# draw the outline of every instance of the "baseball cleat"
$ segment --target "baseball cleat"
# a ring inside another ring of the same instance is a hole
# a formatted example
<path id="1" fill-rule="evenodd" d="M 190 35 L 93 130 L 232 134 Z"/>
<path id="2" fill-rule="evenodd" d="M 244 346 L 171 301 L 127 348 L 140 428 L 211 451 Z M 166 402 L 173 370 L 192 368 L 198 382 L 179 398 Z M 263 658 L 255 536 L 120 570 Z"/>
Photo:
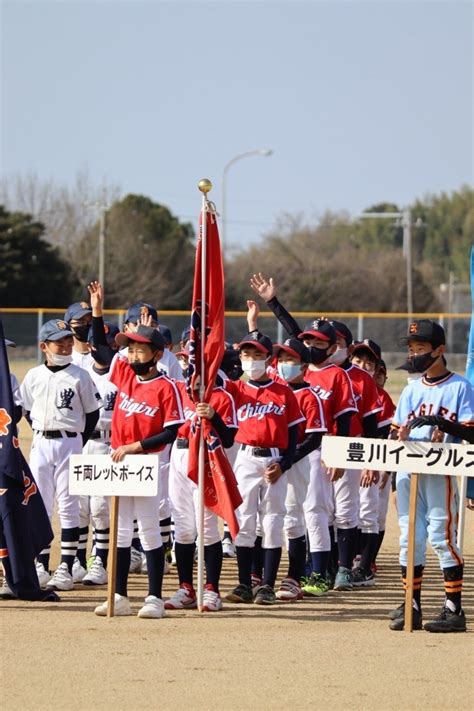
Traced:
<path id="1" fill-rule="evenodd" d="M 172 597 L 165 601 L 164 605 L 165 609 L 175 610 L 180 609 L 192 609 L 197 607 L 197 601 L 195 592 L 191 585 L 184 582 Z"/>
<path id="2" fill-rule="evenodd" d="M 251 576 L 251 586 L 254 597 L 259 587 L 261 586 L 262 582 L 261 578 L 256 575 L 256 574 L 252 573 Z"/>
<path id="3" fill-rule="evenodd" d="M 281 601 L 293 602 L 299 600 L 303 599 L 303 592 L 300 586 L 297 581 L 293 579 L 288 577 L 281 582 L 279 590 L 276 593 L 276 598 Z"/>
<path id="4" fill-rule="evenodd" d="M 393 620 L 396 619 L 401 616 L 403 617 L 404 615 L 405 603 L 402 603 L 401 605 L 393 610 L 390 611 L 388 615 L 389 619 Z"/>
<path id="5" fill-rule="evenodd" d="M 73 589 L 74 585 L 73 578 L 68 568 L 67 563 L 63 562 L 58 567 L 49 581 L 46 586 L 49 589 L 64 591 L 69 591 Z"/>
<path id="6" fill-rule="evenodd" d="M 145 598 L 145 603 L 143 607 L 138 611 L 137 616 L 141 618 L 152 618 L 156 619 L 161 618 L 165 616 L 165 607 L 162 600 L 155 596 L 151 595 Z"/>
<path id="7" fill-rule="evenodd" d="M 203 596 L 203 601 L 202 612 L 214 612 L 222 610 L 223 607 L 222 600 L 219 593 L 214 591 L 213 586 L 209 584 L 207 584 L 204 589 Z"/>
<path id="8" fill-rule="evenodd" d="M 36 562 L 36 570 L 40 587 L 40 588 L 44 589 L 49 581 L 51 580 L 51 576 L 48 571 L 46 571 L 43 564 L 39 562 Z"/>
<path id="9" fill-rule="evenodd" d="M 438 633 L 466 632 L 466 618 L 463 610 L 461 609 L 457 612 L 451 611 L 448 607 L 444 606 L 441 611 L 440 615 L 432 621 L 425 623 L 424 628 L 427 632 Z"/>
<path id="10" fill-rule="evenodd" d="M 366 573 L 362 568 L 358 567 L 352 570 L 352 582 L 355 587 L 369 587 L 375 585 L 375 576 L 373 572 Z"/>
<path id="11" fill-rule="evenodd" d="M 131 609 L 130 602 L 128 598 L 117 593 L 115 593 L 114 610 L 114 616 L 129 616 L 133 614 Z M 95 608 L 94 613 L 99 616 L 107 616 L 108 605 L 107 600 Z"/>
<path id="12" fill-rule="evenodd" d="M 351 571 L 347 568 L 340 566 L 335 578 L 334 589 L 336 591 L 349 591 L 353 590 Z"/>
<path id="13" fill-rule="evenodd" d="M 82 581 L 84 585 L 90 586 L 95 585 L 107 585 L 108 579 L 107 572 L 103 565 L 102 561 L 100 557 L 96 556 L 95 560 L 90 567 L 88 572 Z"/>
<path id="14" fill-rule="evenodd" d="M 7 581 L 6 577 L 4 577 L 2 583 L 2 585 L 0 589 L 0 599 L 7 600 L 12 599 L 16 599 L 16 597 L 10 587 Z"/>
<path id="15" fill-rule="evenodd" d="M 236 551 L 235 546 L 231 538 L 224 538 L 222 542 L 223 554 L 224 557 L 229 558 L 235 558 L 236 556 Z"/>
<path id="16" fill-rule="evenodd" d="M 261 605 L 271 605 L 275 604 L 277 600 L 276 595 L 272 587 L 268 585 L 262 585 L 258 590 L 255 596 L 254 600 L 254 604 Z"/>
<path id="17" fill-rule="evenodd" d="M 77 557 L 75 557 L 72 569 L 72 575 L 74 583 L 80 583 L 87 574 L 87 569 L 83 566 Z"/>
<path id="18" fill-rule="evenodd" d="M 238 584 L 231 592 L 226 595 L 226 599 L 230 602 L 239 603 L 253 603 L 253 594 L 252 589 L 250 586 L 243 584 Z"/>
<path id="19" fill-rule="evenodd" d="M 405 618 L 405 606 L 403 605 L 397 609 L 394 613 L 398 612 L 397 616 L 393 618 L 389 626 L 390 629 L 396 631 L 400 631 L 404 630 Z M 413 617 L 412 624 L 413 630 L 420 630 L 423 628 L 422 621 L 422 615 L 420 611 L 414 607 L 413 610 Z"/>
<path id="20" fill-rule="evenodd" d="M 316 573 L 312 573 L 309 577 L 302 580 L 301 588 L 303 596 L 308 597 L 316 596 L 317 597 L 322 596 L 328 593 L 329 587 L 326 581 L 320 574 Z"/>
<path id="21" fill-rule="evenodd" d="M 138 574 L 141 572 L 142 562 L 142 553 L 135 548 L 131 546 L 131 557 L 130 562 L 129 573 L 134 573 Z"/>

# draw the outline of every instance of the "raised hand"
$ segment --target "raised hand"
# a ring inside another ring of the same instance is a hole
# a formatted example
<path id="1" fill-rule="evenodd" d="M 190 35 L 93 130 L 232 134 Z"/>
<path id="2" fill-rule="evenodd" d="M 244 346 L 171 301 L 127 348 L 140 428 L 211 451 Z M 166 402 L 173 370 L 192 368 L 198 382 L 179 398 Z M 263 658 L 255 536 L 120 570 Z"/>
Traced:
<path id="1" fill-rule="evenodd" d="M 257 273 L 252 276 L 250 280 L 250 284 L 252 288 L 263 300 L 267 302 L 276 296 L 277 290 L 272 277 L 267 280 L 262 273 Z"/>
<path id="2" fill-rule="evenodd" d="M 102 284 L 98 281 L 92 281 L 87 287 L 90 295 L 90 299 L 93 315 L 93 316 L 97 317 L 102 316 L 103 302 L 103 289 Z"/>
<path id="3" fill-rule="evenodd" d="M 247 300 L 247 305 L 248 311 L 247 316 L 248 330 L 250 334 L 253 331 L 257 330 L 258 326 L 257 325 L 258 320 L 258 316 L 260 312 L 260 309 L 256 301 L 251 300 Z"/>
<path id="4" fill-rule="evenodd" d="M 151 314 L 142 314 L 137 324 L 137 326 L 144 325 L 142 326 L 152 327 L 152 324 L 153 320 Z"/>

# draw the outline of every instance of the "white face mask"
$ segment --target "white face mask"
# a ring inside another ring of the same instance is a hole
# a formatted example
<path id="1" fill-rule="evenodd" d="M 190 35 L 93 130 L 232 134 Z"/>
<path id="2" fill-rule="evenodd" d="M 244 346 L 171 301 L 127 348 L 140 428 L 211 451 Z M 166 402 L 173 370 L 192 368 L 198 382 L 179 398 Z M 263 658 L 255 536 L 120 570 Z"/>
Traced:
<path id="1" fill-rule="evenodd" d="M 243 372 L 247 375 L 249 379 L 257 379 L 263 376 L 266 372 L 267 365 L 266 361 L 258 360 L 242 360 L 241 365 Z"/>
<path id="2" fill-rule="evenodd" d="M 52 353 L 48 348 L 47 353 L 47 359 L 49 364 L 55 366 L 64 366 L 70 364 L 72 361 L 72 355 L 61 355 Z"/>
<path id="3" fill-rule="evenodd" d="M 331 355 L 327 361 L 328 363 L 338 365 L 344 362 L 347 358 L 347 348 L 339 348 L 338 346 L 336 352 Z"/>

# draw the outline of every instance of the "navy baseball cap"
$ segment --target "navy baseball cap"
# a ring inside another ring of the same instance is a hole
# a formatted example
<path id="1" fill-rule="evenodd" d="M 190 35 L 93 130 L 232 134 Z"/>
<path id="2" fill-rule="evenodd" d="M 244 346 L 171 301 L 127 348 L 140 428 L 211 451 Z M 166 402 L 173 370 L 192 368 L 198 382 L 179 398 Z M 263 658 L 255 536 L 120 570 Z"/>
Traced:
<path id="1" fill-rule="evenodd" d="M 165 344 L 169 346 L 173 343 L 171 330 L 166 325 L 162 324 L 159 325 L 159 330 L 161 334 L 162 334 L 165 341 Z"/>
<path id="2" fill-rule="evenodd" d="M 158 323 L 158 314 L 156 309 L 152 306 L 144 302 L 138 302 L 130 306 L 125 315 L 124 323 L 130 322 L 137 323 L 142 316 L 150 316 L 154 322 Z"/>
<path id="3" fill-rule="evenodd" d="M 330 320 L 331 324 L 334 328 L 338 337 L 345 339 L 348 347 L 353 341 L 352 333 L 348 327 L 343 323 L 335 320 Z"/>
<path id="4" fill-rule="evenodd" d="M 87 315 L 92 315 L 92 310 L 88 303 L 84 301 L 71 304 L 67 309 L 64 316 L 64 320 L 68 323 L 73 320 L 78 320 Z"/>
<path id="5" fill-rule="evenodd" d="M 298 335 L 298 339 L 304 339 L 305 336 L 310 336 L 327 341 L 333 345 L 336 341 L 337 336 L 335 329 L 327 319 L 317 319 L 305 325 L 304 331 Z"/>
<path id="6" fill-rule="evenodd" d="M 381 361 L 382 352 L 380 347 L 377 343 L 370 339 L 365 339 L 361 341 L 357 341 L 353 342 L 350 348 L 350 354 L 352 355 L 358 351 L 369 351 L 373 355 L 377 362 Z"/>
<path id="7" fill-rule="evenodd" d="M 126 333 L 120 332 L 115 336 L 115 341 L 120 347 L 128 346 L 130 341 L 149 344 L 157 350 L 164 350 L 165 346 L 165 342 L 162 334 L 155 328 L 142 325 L 139 325 L 137 331 L 132 333 Z"/>
<path id="8" fill-rule="evenodd" d="M 107 343 L 110 346 L 115 344 L 115 338 L 120 332 L 118 326 L 107 321 L 104 321 L 104 329 Z M 93 330 L 91 326 L 88 333 L 88 342 L 94 345 Z"/>
<path id="9" fill-rule="evenodd" d="M 72 336 L 74 335 L 72 331 L 64 320 L 57 319 L 53 319 L 44 323 L 40 329 L 39 338 L 39 342 L 50 341 L 56 341 L 68 336 Z"/>
<path id="10" fill-rule="evenodd" d="M 239 352 L 245 345 L 253 346 L 263 353 L 268 353 L 270 356 L 273 352 L 273 345 L 271 339 L 267 336 L 263 334 L 258 331 L 253 331 L 245 336 L 245 337 L 238 345 Z"/>
<path id="11" fill-rule="evenodd" d="M 294 338 L 286 339 L 283 344 L 275 344 L 273 347 L 273 354 L 277 357 L 282 350 L 292 356 L 300 358 L 303 363 L 310 363 L 310 354 L 308 349 L 301 340 Z"/>
<path id="12" fill-rule="evenodd" d="M 419 320 L 415 320 L 410 323 L 407 336 L 400 339 L 400 345 L 407 345 L 412 340 L 424 341 L 430 343 L 435 348 L 446 343 L 445 332 L 442 326 L 434 321 L 427 319 L 421 319 Z"/>

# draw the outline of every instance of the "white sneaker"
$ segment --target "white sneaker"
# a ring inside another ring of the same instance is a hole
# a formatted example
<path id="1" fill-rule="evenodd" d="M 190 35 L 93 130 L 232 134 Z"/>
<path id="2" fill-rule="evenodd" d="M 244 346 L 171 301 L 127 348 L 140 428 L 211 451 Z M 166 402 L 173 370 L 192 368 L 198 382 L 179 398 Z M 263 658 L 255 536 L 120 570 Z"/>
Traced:
<path id="1" fill-rule="evenodd" d="M 16 599 L 16 597 L 13 593 L 7 581 L 6 577 L 3 577 L 2 584 L 0 588 L 0 599 L 8 600 L 9 599 Z"/>
<path id="2" fill-rule="evenodd" d="M 133 547 L 131 549 L 131 558 L 129 570 L 129 573 L 133 573 L 138 574 L 141 572 L 142 563 L 143 559 L 142 557 L 142 553 Z"/>
<path id="3" fill-rule="evenodd" d="M 96 556 L 89 570 L 85 576 L 82 581 L 84 585 L 106 585 L 108 581 L 108 577 L 107 572 L 100 557 Z"/>
<path id="4" fill-rule="evenodd" d="M 203 606 L 202 608 L 203 612 L 214 612 L 222 610 L 223 606 L 221 596 L 213 590 L 209 588 L 205 587 L 203 594 Z"/>
<path id="5" fill-rule="evenodd" d="M 236 557 L 236 553 L 235 546 L 232 540 L 228 538 L 224 538 L 222 542 L 223 554 L 224 557 L 230 558 L 234 558 Z"/>
<path id="6" fill-rule="evenodd" d="M 147 561 L 145 553 L 143 551 L 142 555 L 142 559 L 141 566 L 140 570 L 141 574 L 147 575 L 148 574 Z"/>
<path id="7" fill-rule="evenodd" d="M 137 616 L 141 618 L 161 618 L 165 616 L 165 607 L 162 600 L 155 596 L 151 595 L 145 598 L 145 604 L 138 612 Z"/>
<path id="8" fill-rule="evenodd" d="M 197 602 L 195 593 L 187 584 L 183 584 L 172 597 L 167 600 L 164 604 L 165 609 L 191 609 L 197 607 Z"/>
<path id="9" fill-rule="evenodd" d="M 133 614 L 131 608 L 129 599 L 126 597 L 115 593 L 114 600 L 114 616 L 129 616 Z M 99 616 L 107 616 L 108 604 L 106 600 L 105 602 L 95 608 L 94 613 Z"/>
<path id="10" fill-rule="evenodd" d="M 77 557 L 75 557 L 72 569 L 73 582 L 76 583 L 82 582 L 83 578 L 87 575 L 87 569 L 82 565 Z"/>
<path id="11" fill-rule="evenodd" d="M 63 562 L 58 567 L 49 581 L 46 586 L 49 589 L 64 591 L 68 591 L 73 589 L 74 585 L 73 577 L 69 572 L 68 568 L 67 563 Z"/>
<path id="12" fill-rule="evenodd" d="M 40 588 L 44 589 L 49 581 L 51 580 L 51 576 L 48 571 L 46 571 L 43 564 L 39 562 L 36 562 L 36 570 L 40 587 Z"/>

